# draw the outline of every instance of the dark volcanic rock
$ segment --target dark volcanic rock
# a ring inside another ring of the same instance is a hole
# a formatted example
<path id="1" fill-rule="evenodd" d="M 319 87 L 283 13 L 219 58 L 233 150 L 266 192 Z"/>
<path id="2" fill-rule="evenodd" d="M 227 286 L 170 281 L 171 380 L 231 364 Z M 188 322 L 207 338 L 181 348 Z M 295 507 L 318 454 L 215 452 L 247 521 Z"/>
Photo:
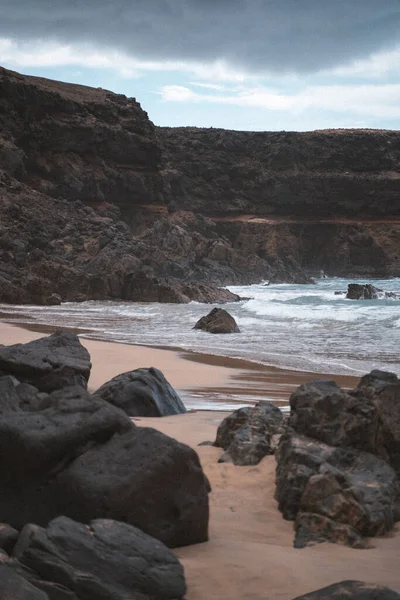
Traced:
<path id="1" fill-rule="evenodd" d="M 49 395 L 39 393 L 37 389 L 27 384 L 19 384 L 10 377 L 0 378 L 0 483 L 3 493 L 0 497 L 0 508 L 3 520 L 18 528 L 29 522 L 46 523 L 60 512 L 56 491 L 51 489 L 58 474 L 64 470 L 74 459 L 93 445 L 104 444 L 116 433 L 123 433 L 131 430 L 133 426 L 128 417 L 121 411 L 98 398 L 91 397 L 83 388 L 78 386 L 56 391 Z"/>
<path id="2" fill-rule="evenodd" d="M 290 426 L 299 433 L 333 446 L 353 446 L 366 451 L 373 451 L 376 425 L 375 420 L 375 409 L 372 403 L 366 402 L 364 398 L 358 398 L 343 390 L 334 381 L 324 380 L 317 380 L 302 385 L 290 396 Z"/>
<path id="3" fill-rule="evenodd" d="M 380 290 L 370 284 L 349 284 L 347 293 L 346 298 L 349 299 L 356 299 L 354 300 L 363 299 L 365 300 L 378 299 Z"/>
<path id="4" fill-rule="evenodd" d="M 0 523 L 0 549 L 4 550 L 9 554 L 10 554 L 19 536 L 19 532 L 15 529 L 9 525 L 4 523 Z"/>
<path id="5" fill-rule="evenodd" d="M 42 393 L 29 384 L 19 384 L 15 378 L 4 377 L 0 379 L 0 512 L 4 521 L 19 529 L 29 521 L 45 526 L 54 516 L 65 515 L 88 523 L 93 518 L 111 518 L 133 524 L 169 545 L 177 546 L 206 541 L 208 533 L 208 482 L 202 471 L 197 454 L 190 448 L 154 430 L 136 428 L 125 413 L 99 397 L 91 396 L 81 386 L 70 387 L 48 394 Z"/>
<path id="6" fill-rule="evenodd" d="M 126 522 L 136 526 L 172 547 L 204 542 L 208 539 L 208 496 L 209 484 L 203 473 L 197 454 L 190 448 L 152 429 L 135 427 L 123 436 L 116 436 L 106 444 L 95 446 L 80 456 L 58 476 L 55 489 L 59 501 L 60 513 L 87 522 L 94 518 L 110 518 Z"/>
<path id="7" fill-rule="evenodd" d="M 178 560 L 162 543 L 152 538 L 133 526 L 111 520 L 94 520 L 87 526 L 64 517 L 59 517 L 51 522 L 46 529 L 33 525 L 27 525 L 21 533 L 14 555 L 23 568 L 27 567 L 26 576 L 31 578 L 32 583 L 47 592 L 52 599 L 56 585 L 59 591 L 70 592 L 71 597 L 88 600 L 98 600 L 103 599 L 124 600 L 129 597 L 135 600 L 179 600 L 183 598 L 186 588 L 183 569 Z"/>
<path id="8" fill-rule="evenodd" d="M 30 583 L 20 575 L 12 568 L 8 565 L 0 564 L 0 600 L 50 600 L 47 594 Z"/>
<path id="9" fill-rule="evenodd" d="M 288 431 L 282 436 L 277 455 L 276 499 L 285 519 L 296 520 L 296 539 L 299 547 L 308 541 L 335 541 L 362 548 L 364 536 L 380 535 L 391 530 L 396 519 L 396 506 L 397 484 L 395 473 L 387 463 L 371 454 L 348 449 L 335 448 Z"/>
<path id="10" fill-rule="evenodd" d="M 0 348 L 0 373 L 15 376 L 19 381 L 32 384 L 41 391 L 48 392 L 62 388 L 66 386 L 78 384 L 86 389 L 91 367 L 89 352 L 81 344 L 78 337 L 72 333 L 58 332 L 48 337 L 43 338 L 24 344 L 18 344 Z"/>
<path id="11" fill-rule="evenodd" d="M 223 448 L 226 452 L 221 458 L 219 462 L 226 462 L 230 460 L 236 465 L 257 465 L 264 456 L 275 453 L 271 438 L 281 430 L 283 416 L 279 408 L 268 402 L 263 402 L 255 407 L 247 407 L 239 409 L 224 419 L 218 428 L 215 446 Z"/>
<path id="12" fill-rule="evenodd" d="M 214 308 L 209 314 L 203 317 L 195 324 L 194 329 L 200 329 L 214 334 L 227 333 L 240 333 L 240 330 L 237 325 L 235 320 L 228 312 L 223 309 L 218 308 Z"/>
<path id="13" fill-rule="evenodd" d="M 400 600 L 400 594 L 389 588 L 359 581 L 348 580 L 336 583 L 304 595 L 296 597 L 294 600 L 379 600 Z"/>
<path id="14" fill-rule="evenodd" d="M 162 372 L 154 368 L 142 368 L 121 374 L 104 384 L 94 394 L 125 411 L 130 416 L 140 416 L 157 417 L 185 413 L 186 409 L 181 399 L 165 378 Z"/>

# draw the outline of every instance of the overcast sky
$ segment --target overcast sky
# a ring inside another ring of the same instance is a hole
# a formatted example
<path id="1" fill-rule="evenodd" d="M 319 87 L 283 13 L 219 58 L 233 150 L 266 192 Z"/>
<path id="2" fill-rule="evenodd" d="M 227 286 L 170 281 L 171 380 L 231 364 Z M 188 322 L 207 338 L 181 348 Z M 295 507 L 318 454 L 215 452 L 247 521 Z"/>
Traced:
<path id="1" fill-rule="evenodd" d="M 400 0 L 109 0 L 0 0 L 0 65 L 26 73 L 105 88 L 137 98 L 157 125 L 189 125 L 261 130 L 305 130 L 336 127 L 355 127 L 400 128 Z"/>

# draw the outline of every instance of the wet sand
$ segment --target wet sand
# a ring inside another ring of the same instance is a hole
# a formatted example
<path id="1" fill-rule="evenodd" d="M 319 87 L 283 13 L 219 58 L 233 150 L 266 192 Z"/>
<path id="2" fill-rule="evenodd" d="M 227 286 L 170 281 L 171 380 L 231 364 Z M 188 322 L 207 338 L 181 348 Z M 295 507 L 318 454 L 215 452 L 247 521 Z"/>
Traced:
<path id="1" fill-rule="evenodd" d="M 308 373 L 270 367 L 247 361 L 174 349 L 170 349 L 93 340 L 83 337 L 89 330 L 75 330 L 63 328 L 81 335 L 81 342 L 88 350 L 91 356 L 93 366 L 89 382 L 89 390 L 94 391 L 105 382 L 123 372 L 142 367 L 156 367 L 162 371 L 167 379 L 181 394 L 184 401 L 189 409 L 196 408 L 223 410 L 227 408 L 231 410 L 237 406 L 254 403 L 262 399 L 272 401 L 282 407 L 287 406 L 290 395 L 300 384 L 313 379 L 335 379 L 340 386 L 352 388 L 356 386 L 359 379 L 355 377 Z M 0 343 L 5 345 L 24 343 L 55 332 L 56 328 L 48 325 L 14 324 L 5 322 L 7 315 L 3 313 L 0 325 Z"/>
<path id="2" fill-rule="evenodd" d="M 218 425 L 227 413 L 202 411 L 178 416 L 159 419 L 142 418 L 135 423 L 140 426 L 151 426 L 193 447 L 198 453 L 212 488 L 210 496 L 210 540 L 206 543 L 174 550 L 184 566 L 188 587 L 187 600 L 208 600 L 212 598 L 220 600 L 290 600 L 299 595 L 324 586 L 347 579 L 356 579 L 389 586 L 400 592 L 399 556 L 400 552 L 400 527 L 398 523 L 394 532 L 385 538 L 375 538 L 370 542 L 371 548 L 366 550 L 354 550 L 343 546 L 326 543 L 299 550 L 293 548 L 293 523 L 283 520 L 274 501 L 275 457 L 265 457 L 257 467 L 238 467 L 226 463 L 218 464 L 217 460 L 223 451 L 209 446 L 197 447 L 202 440 L 214 441 Z"/>

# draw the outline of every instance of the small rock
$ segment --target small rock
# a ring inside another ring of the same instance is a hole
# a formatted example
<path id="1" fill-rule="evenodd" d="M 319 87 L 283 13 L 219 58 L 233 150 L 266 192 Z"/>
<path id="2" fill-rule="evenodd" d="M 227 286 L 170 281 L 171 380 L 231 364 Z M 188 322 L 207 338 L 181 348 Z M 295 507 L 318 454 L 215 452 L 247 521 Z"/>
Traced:
<path id="1" fill-rule="evenodd" d="M 201 318 L 192 329 L 200 329 L 214 334 L 231 333 L 240 333 L 240 330 L 235 320 L 228 312 L 223 309 L 218 308 L 214 308 L 209 314 Z"/>

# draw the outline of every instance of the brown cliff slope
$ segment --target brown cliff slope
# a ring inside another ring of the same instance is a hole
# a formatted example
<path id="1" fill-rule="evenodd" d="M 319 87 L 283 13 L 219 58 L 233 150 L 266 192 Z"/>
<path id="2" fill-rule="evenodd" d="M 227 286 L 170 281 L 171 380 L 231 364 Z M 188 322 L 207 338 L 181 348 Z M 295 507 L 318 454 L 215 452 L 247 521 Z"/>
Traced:
<path id="1" fill-rule="evenodd" d="M 103 90 L 20 75 L 0 68 L 0 301 L 45 303 L 88 298 L 163 301 L 213 301 L 230 299 L 214 285 L 255 282 L 279 272 L 288 277 L 302 276 L 301 269 L 325 269 L 331 274 L 399 275 L 400 209 L 400 132 L 365 132 L 263 133 L 235 132 L 189 128 L 156 128 L 135 100 Z"/>

